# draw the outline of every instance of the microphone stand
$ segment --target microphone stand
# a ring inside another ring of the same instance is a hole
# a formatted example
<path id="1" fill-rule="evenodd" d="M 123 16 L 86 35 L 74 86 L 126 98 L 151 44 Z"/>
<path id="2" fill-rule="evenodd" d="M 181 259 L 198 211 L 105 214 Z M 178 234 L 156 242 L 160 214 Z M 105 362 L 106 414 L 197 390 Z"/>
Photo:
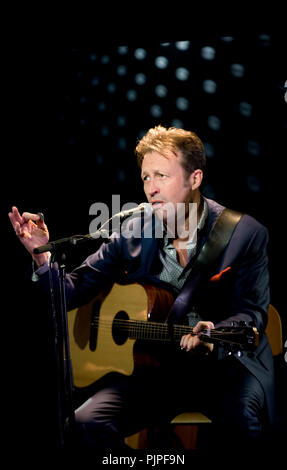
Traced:
<path id="1" fill-rule="evenodd" d="M 146 213 L 150 216 L 152 211 L 148 203 L 143 203 L 135 208 L 124 211 L 114 215 L 103 224 L 100 229 L 91 234 L 83 235 L 74 235 L 69 237 L 56 240 L 34 249 L 34 253 L 38 254 L 46 252 L 51 252 L 50 267 L 52 263 L 57 262 L 59 267 L 60 319 L 57 317 L 57 311 L 54 300 L 53 285 L 53 278 L 49 269 L 51 298 L 54 321 L 55 335 L 55 350 L 59 389 L 58 392 L 58 419 L 60 447 L 65 447 L 66 437 L 74 425 L 75 421 L 73 402 L 73 376 L 70 352 L 65 285 L 66 286 L 66 252 L 69 248 L 77 246 L 82 243 L 97 240 L 101 238 L 106 243 L 111 242 L 108 230 L 102 228 L 111 220 L 117 216 L 120 220 L 137 213 Z M 66 420 L 63 414 L 61 408 L 64 401 L 66 416 Z M 60 320 L 60 330 L 58 327 L 58 320 Z M 60 339 L 58 337 L 59 329 L 61 334 Z"/>
<path id="2" fill-rule="evenodd" d="M 69 247 L 74 247 L 83 242 L 98 240 L 99 236 L 103 237 L 104 242 L 108 243 L 110 240 L 106 230 L 100 230 L 94 234 L 98 236 L 76 235 L 66 238 L 60 239 L 34 249 L 34 253 L 37 254 L 49 251 L 51 252 L 50 266 L 57 261 L 58 266 L 59 280 L 59 312 L 58 316 L 54 297 L 53 280 L 50 274 L 50 288 L 52 308 L 54 320 L 55 349 L 58 385 L 58 421 L 59 443 L 60 447 L 64 448 L 74 426 L 75 420 L 73 401 L 73 375 L 70 351 L 70 347 L 68 325 L 66 295 L 66 252 Z"/>
<path id="3" fill-rule="evenodd" d="M 56 315 L 56 320 L 59 324 L 57 330 L 61 334 L 57 346 L 56 357 L 58 368 L 58 385 L 59 389 L 58 398 L 58 417 L 60 429 L 59 430 L 60 446 L 65 447 L 67 433 L 73 428 L 75 420 L 73 404 L 73 376 L 71 360 L 68 327 L 67 313 L 66 294 L 65 290 L 66 270 L 65 262 L 66 258 L 66 254 L 55 250 L 52 254 L 51 263 L 58 262 L 59 282 L 60 310 L 60 315 Z"/>

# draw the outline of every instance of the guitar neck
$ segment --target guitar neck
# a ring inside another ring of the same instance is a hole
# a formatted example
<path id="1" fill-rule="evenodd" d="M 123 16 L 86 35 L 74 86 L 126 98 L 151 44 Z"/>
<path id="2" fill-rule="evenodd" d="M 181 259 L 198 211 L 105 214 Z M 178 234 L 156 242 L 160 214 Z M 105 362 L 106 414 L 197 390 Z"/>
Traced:
<path id="1" fill-rule="evenodd" d="M 126 320 L 115 320 L 117 323 L 117 327 L 123 334 L 132 339 L 154 341 L 173 342 L 171 341 L 179 342 L 182 336 L 188 334 L 192 334 L 193 329 L 189 326 L 183 325 L 170 325 L 166 323 Z"/>
<path id="2" fill-rule="evenodd" d="M 113 326 L 120 338 L 129 338 L 137 340 L 153 341 L 157 341 L 169 343 L 174 342 L 180 342 L 181 336 L 189 334 L 194 335 L 192 326 L 183 325 L 179 325 L 146 321 L 138 321 L 123 319 L 114 319 Z M 206 342 L 217 343 L 231 347 L 238 347 L 243 349 L 252 351 L 258 344 L 259 338 L 258 331 L 253 327 L 226 327 L 219 329 L 208 329 L 202 330 L 199 334 L 200 338 Z"/>

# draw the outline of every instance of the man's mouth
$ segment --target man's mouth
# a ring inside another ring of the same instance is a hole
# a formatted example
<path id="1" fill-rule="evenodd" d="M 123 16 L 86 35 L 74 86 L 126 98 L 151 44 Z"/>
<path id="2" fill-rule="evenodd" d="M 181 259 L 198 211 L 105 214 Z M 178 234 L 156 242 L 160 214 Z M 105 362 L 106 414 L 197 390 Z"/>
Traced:
<path id="1" fill-rule="evenodd" d="M 154 209 L 154 210 L 159 208 L 163 206 L 165 203 L 164 201 L 160 200 L 153 200 L 155 201 L 151 201 L 152 208 Z"/>

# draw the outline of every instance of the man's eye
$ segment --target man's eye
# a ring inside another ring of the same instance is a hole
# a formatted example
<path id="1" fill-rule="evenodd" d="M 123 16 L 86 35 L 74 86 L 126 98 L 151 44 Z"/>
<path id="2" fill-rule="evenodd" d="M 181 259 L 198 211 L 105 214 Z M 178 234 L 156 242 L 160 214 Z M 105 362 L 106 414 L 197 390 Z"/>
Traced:
<path id="1" fill-rule="evenodd" d="M 164 174 L 159 174 L 159 175 L 161 179 L 166 177 L 166 175 Z"/>
<path id="2" fill-rule="evenodd" d="M 149 176 L 145 176 L 142 178 L 144 182 L 147 181 L 151 180 L 150 179 L 150 177 Z"/>

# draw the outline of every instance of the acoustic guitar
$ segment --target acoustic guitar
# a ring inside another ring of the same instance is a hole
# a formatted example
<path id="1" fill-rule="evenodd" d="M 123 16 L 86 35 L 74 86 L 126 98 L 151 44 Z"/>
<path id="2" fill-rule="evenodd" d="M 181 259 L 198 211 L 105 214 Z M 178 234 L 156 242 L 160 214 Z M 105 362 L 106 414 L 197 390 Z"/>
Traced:
<path id="1" fill-rule="evenodd" d="M 145 362 L 141 353 L 141 349 L 136 347 L 135 343 L 170 344 L 179 343 L 182 336 L 186 334 L 193 334 L 192 327 L 185 325 L 171 325 L 166 322 L 167 315 L 174 301 L 173 295 L 167 290 L 149 285 L 136 283 L 129 285 L 114 284 L 109 290 L 103 292 L 86 305 L 68 312 L 68 321 L 70 349 L 75 387 L 86 387 L 110 372 L 116 372 L 128 375 L 132 374 L 136 366 L 150 364 L 149 359 Z M 258 343 L 258 333 L 255 327 L 241 325 L 203 331 L 200 334 L 200 338 L 207 342 L 218 343 L 233 350 L 254 350 Z"/>

